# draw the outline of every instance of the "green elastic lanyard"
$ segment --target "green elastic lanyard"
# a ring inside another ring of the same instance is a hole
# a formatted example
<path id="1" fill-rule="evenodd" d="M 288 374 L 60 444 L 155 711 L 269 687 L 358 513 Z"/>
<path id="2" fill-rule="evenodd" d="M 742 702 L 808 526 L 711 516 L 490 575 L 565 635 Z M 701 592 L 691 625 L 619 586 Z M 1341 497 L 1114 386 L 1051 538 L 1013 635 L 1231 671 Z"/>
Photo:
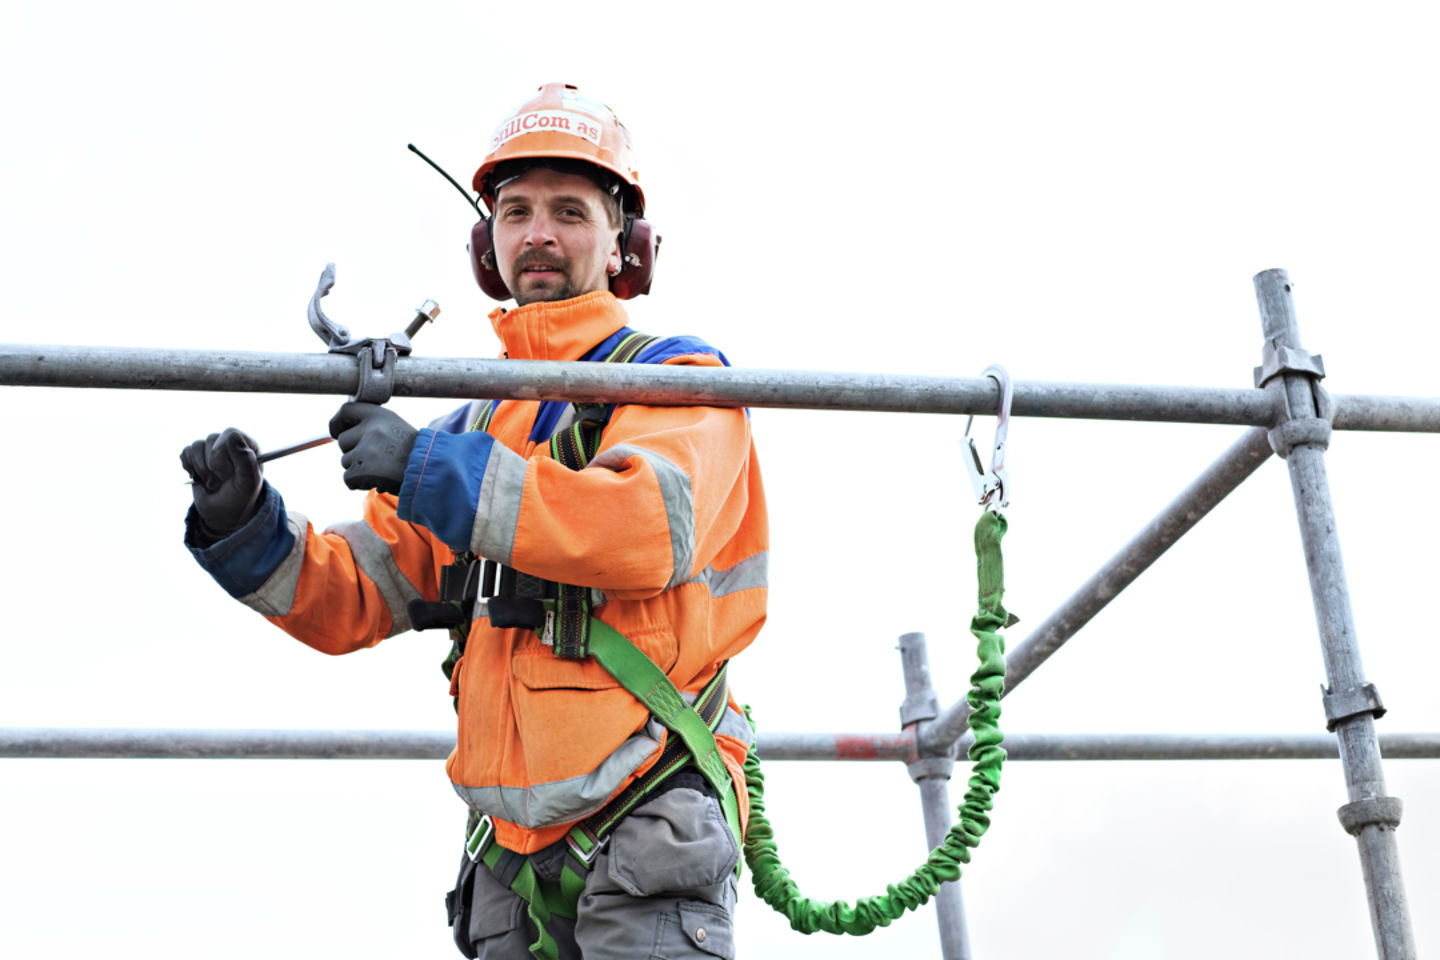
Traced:
<path id="1" fill-rule="evenodd" d="M 846 901 L 827 902 L 805 899 L 780 861 L 772 827 L 764 815 L 763 778 L 753 747 L 744 763 L 751 813 L 744 848 L 757 895 L 775 910 L 786 915 L 793 929 L 803 933 L 866 934 L 927 902 L 944 882 L 956 880 L 987 828 L 1005 754 L 998 722 L 1005 675 L 1004 642 L 997 631 L 1012 621 L 1003 606 L 1003 568 L 1000 543 L 1007 526 L 1004 516 L 988 511 L 981 515 L 974 532 L 979 584 L 979 609 L 971 624 L 980 663 L 972 677 L 967 699 L 972 709 L 969 720 L 975 739 L 968 754 L 973 766 L 958 820 L 940 845 L 904 882 L 888 887 L 886 894 L 859 899 L 853 907 Z"/>

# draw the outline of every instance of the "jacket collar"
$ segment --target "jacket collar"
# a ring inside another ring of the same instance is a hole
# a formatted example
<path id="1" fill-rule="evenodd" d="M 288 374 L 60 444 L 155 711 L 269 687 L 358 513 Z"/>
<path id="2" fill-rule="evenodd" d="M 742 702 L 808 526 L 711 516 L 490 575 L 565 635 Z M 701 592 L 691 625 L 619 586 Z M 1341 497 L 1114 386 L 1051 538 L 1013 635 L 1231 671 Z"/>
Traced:
<path id="1" fill-rule="evenodd" d="M 628 317 L 619 302 L 610 291 L 594 291 L 564 301 L 535 302 L 511 309 L 498 308 L 489 315 L 492 325 L 504 345 L 506 356 L 512 359 L 568 361 L 577 360 L 597 344 L 626 325 Z"/>

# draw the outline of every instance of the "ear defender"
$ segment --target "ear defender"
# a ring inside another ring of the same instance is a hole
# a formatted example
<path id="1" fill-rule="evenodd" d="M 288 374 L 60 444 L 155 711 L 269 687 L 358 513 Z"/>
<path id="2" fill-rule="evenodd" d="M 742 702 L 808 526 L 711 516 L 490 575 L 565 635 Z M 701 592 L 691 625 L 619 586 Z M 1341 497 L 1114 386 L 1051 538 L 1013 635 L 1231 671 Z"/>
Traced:
<path id="1" fill-rule="evenodd" d="M 483 217 L 472 226 L 469 248 L 472 272 L 478 284 L 484 293 L 492 299 L 502 301 L 510 298 L 511 294 L 498 271 L 493 250 L 493 218 Z"/>
<path id="2" fill-rule="evenodd" d="M 621 270 L 610 281 L 610 290 L 618 299 L 625 300 L 649 293 L 661 239 L 648 220 L 636 217 L 626 217 L 626 228 L 621 238 L 622 264 Z"/>
<path id="3" fill-rule="evenodd" d="M 621 237 L 622 267 L 610 280 L 610 290 L 618 299 L 625 300 L 649 293 L 653 277 L 654 268 L 662 238 L 646 219 L 626 216 L 626 227 Z M 479 286 L 486 295 L 495 300 L 509 300 L 511 294 L 500 274 L 494 257 L 493 218 L 483 218 L 472 225 L 469 249 L 472 272 Z"/>

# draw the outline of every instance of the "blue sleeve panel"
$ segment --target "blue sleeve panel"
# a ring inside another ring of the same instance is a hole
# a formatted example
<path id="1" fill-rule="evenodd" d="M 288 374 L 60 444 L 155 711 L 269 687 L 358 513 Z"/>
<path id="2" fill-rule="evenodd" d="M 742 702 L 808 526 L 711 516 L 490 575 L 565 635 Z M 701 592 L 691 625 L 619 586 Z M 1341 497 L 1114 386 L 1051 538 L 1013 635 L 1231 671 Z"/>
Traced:
<path id="1" fill-rule="evenodd" d="M 469 549 L 476 511 L 495 440 L 487 433 L 478 431 L 456 434 L 426 428 L 419 431 L 408 463 L 398 502 L 398 516 L 403 520 L 424 525 L 446 544 L 457 550 Z"/>
<path id="2" fill-rule="evenodd" d="M 226 538 L 208 547 L 195 546 L 196 539 L 194 535 L 198 518 L 192 505 L 186 519 L 186 544 L 197 561 L 232 597 L 241 598 L 255 592 L 273 573 L 294 547 L 295 537 L 289 526 L 287 514 L 280 494 L 266 481 L 264 485 L 260 510 L 247 524 Z"/>

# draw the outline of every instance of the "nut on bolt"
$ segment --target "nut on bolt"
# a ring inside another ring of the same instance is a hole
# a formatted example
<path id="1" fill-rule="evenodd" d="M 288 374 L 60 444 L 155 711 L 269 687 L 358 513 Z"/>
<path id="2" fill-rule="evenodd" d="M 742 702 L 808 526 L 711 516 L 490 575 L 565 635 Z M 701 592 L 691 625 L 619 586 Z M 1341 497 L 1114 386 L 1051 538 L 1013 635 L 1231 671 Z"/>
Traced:
<path id="1" fill-rule="evenodd" d="M 416 310 L 416 317 L 406 329 L 405 333 L 407 337 L 413 337 L 426 322 L 434 322 L 440 314 L 440 307 L 436 301 L 427 299 Z"/>

